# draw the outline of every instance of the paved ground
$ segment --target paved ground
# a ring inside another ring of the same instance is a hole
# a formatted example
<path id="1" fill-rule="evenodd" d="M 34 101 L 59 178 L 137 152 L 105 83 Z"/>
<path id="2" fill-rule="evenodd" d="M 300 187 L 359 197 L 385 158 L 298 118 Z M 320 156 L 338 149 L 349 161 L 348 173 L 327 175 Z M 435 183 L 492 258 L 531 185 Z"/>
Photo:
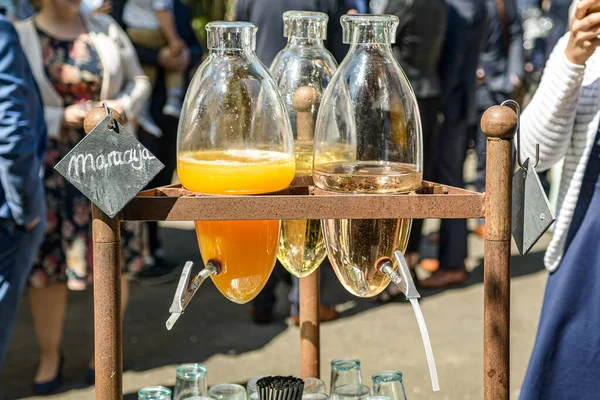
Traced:
<path id="1" fill-rule="evenodd" d="M 402 300 L 383 306 L 368 300 L 354 298 L 343 289 L 330 269 L 325 270 L 325 282 L 322 290 L 324 299 L 345 310 L 339 320 L 322 326 L 322 376 L 327 380 L 329 372 L 328 361 L 334 358 L 351 356 L 361 358 L 364 379 L 368 380 L 373 373 L 391 369 L 402 370 L 409 399 L 482 399 L 482 328 L 483 306 L 481 255 L 482 241 L 472 236 L 470 243 L 472 272 L 467 283 L 461 287 L 439 292 L 424 292 L 421 303 L 431 336 L 441 382 L 442 391 L 435 394 L 431 392 L 423 349 L 410 305 Z M 209 370 L 209 383 L 244 382 L 253 376 L 267 374 L 299 374 L 299 329 L 286 325 L 288 285 L 281 284 L 278 289 L 282 300 L 278 305 L 276 322 L 267 326 L 254 326 L 248 316 L 249 306 L 239 306 L 225 300 L 210 283 L 204 286 L 173 331 L 167 333 L 164 324 L 175 287 L 174 283 L 157 286 L 144 286 L 133 282 L 130 306 L 124 320 L 124 388 L 128 399 L 135 399 L 134 393 L 141 387 L 153 384 L 174 385 L 174 366 L 186 362 L 196 361 L 206 364 Z M 511 327 L 512 347 L 512 369 L 511 391 L 516 399 L 534 339 L 546 277 L 542 269 L 542 250 L 549 237 L 545 237 L 531 255 L 513 258 L 512 313 Z M 48 398 L 69 400 L 93 399 L 93 388 L 84 386 L 83 375 L 92 347 L 93 327 L 91 291 L 81 293 L 71 293 L 63 347 L 66 358 L 65 375 L 66 381 L 62 392 Z M 0 386 L 7 399 L 31 398 L 30 385 L 37 361 L 36 346 L 27 302 L 23 301 Z M 163 230 L 167 246 L 175 261 L 182 263 L 187 259 L 199 262 L 194 232 L 183 226 Z"/>

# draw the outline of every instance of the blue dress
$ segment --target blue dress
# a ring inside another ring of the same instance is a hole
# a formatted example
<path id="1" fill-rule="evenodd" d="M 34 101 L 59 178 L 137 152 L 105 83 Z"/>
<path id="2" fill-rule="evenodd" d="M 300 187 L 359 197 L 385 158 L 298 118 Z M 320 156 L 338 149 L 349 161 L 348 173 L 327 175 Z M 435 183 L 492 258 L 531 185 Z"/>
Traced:
<path id="1" fill-rule="evenodd" d="M 596 138 L 585 173 L 581 190 L 567 238 L 564 256 L 559 268 L 549 276 L 536 341 L 520 396 L 520 400 L 596 400 L 600 399 L 600 136 L 600 131 Z"/>

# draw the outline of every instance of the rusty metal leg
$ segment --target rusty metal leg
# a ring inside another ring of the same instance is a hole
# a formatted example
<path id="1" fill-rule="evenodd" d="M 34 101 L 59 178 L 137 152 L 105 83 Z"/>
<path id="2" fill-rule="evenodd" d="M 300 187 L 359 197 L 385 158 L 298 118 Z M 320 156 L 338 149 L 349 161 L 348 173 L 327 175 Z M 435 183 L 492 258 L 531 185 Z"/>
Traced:
<path id="1" fill-rule="evenodd" d="M 319 269 L 308 276 L 300 279 L 300 322 L 301 344 L 301 375 L 303 378 L 310 377 L 320 378 L 320 327 L 319 310 L 320 304 L 319 281 Z"/>
<path id="2" fill-rule="evenodd" d="M 94 205 L 92 205 L 92 212 L 94 279 L 94 285 L 95 369 L 96 373 L 95 396 L 96 400 L 119 400 L 123 399 L 122 388 L 122 341 L 120 247 L 120 224 L 119 217 L 110 218 Z"/>
<path id="3" fill-rule="evenodd" d="M 487 136 L 486 169 L 485 235 L 484 278 L 484 400 L 509 400 L 510 367 L 509 363 L 510 345 L 510 260 L 512 169 L 513 138 L 517 122 L 516 114 L 508 107 L 494 106 L 486 111 L 482 119 L 482 131 Z"/>

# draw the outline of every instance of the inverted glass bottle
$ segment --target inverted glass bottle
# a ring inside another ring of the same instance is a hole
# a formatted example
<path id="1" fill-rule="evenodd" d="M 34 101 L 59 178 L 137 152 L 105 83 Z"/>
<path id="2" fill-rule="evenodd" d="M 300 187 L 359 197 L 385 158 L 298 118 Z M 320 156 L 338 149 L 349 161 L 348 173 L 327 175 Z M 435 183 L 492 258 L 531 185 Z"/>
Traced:
<path id="1" fill-rule="evenodd" d="M 345 42 L 352 46 L 324 94 L 316 125 L 313 178 L 316 186 L 324 190 L 346 193 L 407 193 L 422 186 L 421 124 L 414 92 L 392 52 L 391 45 L 394 40 L 398 17 L 385 15 L 346 15 L 341 18 Z M 362 297 L 369 297 L 379 294 L 390 282 L 388 277 L 376 269 L 375 264 L 380 257 L 392 257 L 395 250 L 405 251 L 412 221 L 408 219 L 386 220 L 323 220 L 323 227 L 329 258 L 340 281 L 353 294 Z"/>
<path id="2" fill-rule="evenodd" d="M 209 55 L 197 71 L 186 94 L 178 131 L 177 171 L 182 184 L 187 190 L 207 194 L 247 195 L 274 192 L 288 187 L 294 176 L 295 166 L 292 135 L 288 117 L 274 81 L 255 53 L 255 37 L 257 28 L 253 24 L 245 22 L 213 22 L 206 25 Z M 201 255 L 205 263 L 210 259 L 218 260 L 222 268 L 220 274 L 210 276 L 221 293 L 233 302 L 244 303 L 253 299 L 264 286 L 270 275 L 275 262 L 281 222 L 276 221 L 195 221 Z"/>
<path id="3" fill-rule="evenodd" d="M 391 371 L 389 372 L 385 372 L 378 374 L 372 376 L 373 388 L 373 394 L 377 396 L 383 396 L 388 397 L 392 400 L 407 400 L 403 381 L 402 373 L 395 371 Z"/>
<path id="4" fill-rule="evenodd" d="M 283 14 L 284 34 L 288 39 L 287 45 L 275 58 L 270 69 L 273 77 L 277 84 L 289 116 L 295 141 L 296 176 L 308 176 L 312 175 L 314 126 L 322 95 L 334 74 L 337 65 L 334 59 L 324 46 L 326 37 L 328 17 L 325 13 L 297 11 L 288 11 Z M 304 277 L 313 272 L 322 262 L 327 255 L 320 220 L 287 220 L 282 222 L 278 257 L 280 261 L 289 272 L 298 277 Z"/>

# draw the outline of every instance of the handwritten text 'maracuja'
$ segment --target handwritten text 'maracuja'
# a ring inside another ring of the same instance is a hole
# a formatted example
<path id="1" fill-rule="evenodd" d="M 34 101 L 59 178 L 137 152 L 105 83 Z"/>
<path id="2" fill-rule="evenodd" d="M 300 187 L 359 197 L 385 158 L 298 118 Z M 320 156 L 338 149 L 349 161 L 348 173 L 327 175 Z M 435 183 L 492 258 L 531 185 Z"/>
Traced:
<path id="1" fill-rule="evenodd" d="M 102 154 L 95 156 L 90 153 L 84 154 L 72 155 L 69 161 L 67 173 L 70 176 L 74 176 L 79 177 L 81 171 L 82 176 L 89 172 L 93 172 L 111 169 L 116 167 L 127 166 L 139 171 L 144 168 L 146 160 L 156 159 L 149 151 L 138 144 L 138 148 L 129 149 L 125 151 L 112 151 L 107 154 Z"/>

